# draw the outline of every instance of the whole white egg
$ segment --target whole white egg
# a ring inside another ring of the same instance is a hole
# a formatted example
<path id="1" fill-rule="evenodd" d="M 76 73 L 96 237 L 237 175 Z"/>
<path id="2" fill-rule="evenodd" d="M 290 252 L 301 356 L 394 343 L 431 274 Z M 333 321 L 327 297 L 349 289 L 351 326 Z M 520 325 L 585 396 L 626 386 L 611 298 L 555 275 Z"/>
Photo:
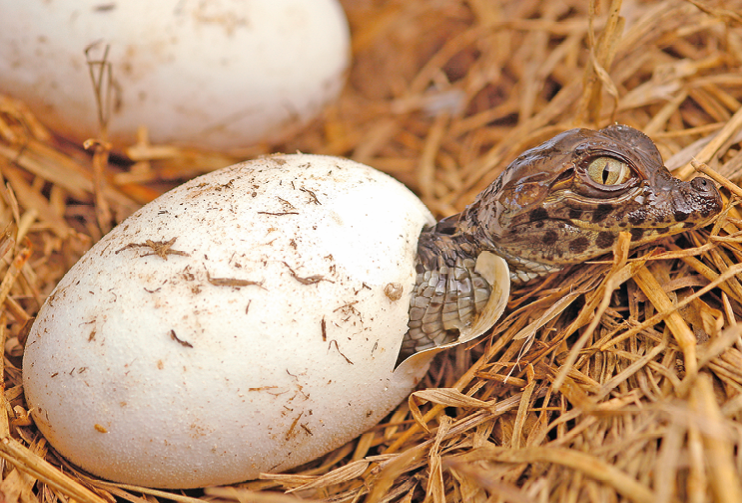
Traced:
<path id="1" fill-rule="evenodd" d="M 349 60 L 349 32 L 346 18 L 337 0 L 206 0 L 120 0 L 0 0 L 0 91 L 22 100 L 53 130 L 79 143 L 100 133 L 98 111 L 90 70 L 110 94 L 109 138 L 117 149 L 135 142 L 138 126 L 146 126 L 153 143 L 170 143 L 212 149 L 236 149 L 261 141 L 278 140 L 315 117 L 340 92 Z M 110 84 L 100 65 L 87 66 L 86 48 L 91 61 L 101 61 L 107 45 L 112 71 Z"/>
<path id="2" fill-rule="evenodd" d="M 419 232 L 434 220 L 420 200 L 396 180 L 369 167 L 344 159 L 299 154 L 273 156 L 245 162 L 199 177 L 171 191 L 141 209 L 103 238 L 68 272 L 45 302 L 28 337 L 23 364 L 25 393 L 36 424 L 55 449 L 72 462 L 101 477 L 126 483 L 170 489 L 233 483 L 296 466 L 336 448 L 377 423 L 413 389 L 427 369 L 428 356 L 415 364 L 413 357 L 394 370 L 402 339 L 406 331 Z"/>

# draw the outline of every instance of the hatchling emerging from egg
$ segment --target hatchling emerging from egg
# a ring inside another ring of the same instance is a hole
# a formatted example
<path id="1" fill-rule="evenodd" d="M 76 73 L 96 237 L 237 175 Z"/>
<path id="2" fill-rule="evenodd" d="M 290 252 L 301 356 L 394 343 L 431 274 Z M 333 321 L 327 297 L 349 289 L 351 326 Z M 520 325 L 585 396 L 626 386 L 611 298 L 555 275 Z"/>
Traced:
<path id="1" fill-rule="evenodd" d="M 522 154 L 464 211 L 423 230 L 419 242 L 416 285 L 411 303 L 409 327 L 401 352 L 405 355 L 456 340 L 462 328 L 470 326 L 483 311 L 490 296 L 491 284 L 477 272 L 476 263 L 483 253 L 495 254 L 508 262 L 510 281 L 521 283 L 609 252 L 621 231 L 630 231 L 632 247 L 704 225 L 721 211 L 722 203 L 719 193 L 711 181 L 700 176 L 687 183 L 673 177 L 666 168 L 654 143 L 640 131 L 624 125 L 614 125 L 598 131 L 583 129 L 569 130 Z"/>
<path id="2" fill-rule="evenodd" d="M 436 222 L 418 198 L 398 182 L 374 169 L 344 159 L 299 154 L 270 156 L 234 165 L 192 180 L 148 204 L 105 236 L 68 272 L 45 302 L 29 335 L 24 358 L 24 390 L 38 428 L 64 457 L 94 474 L 123 483 L 166 488 L 188 488 L 236 482 L 295 467 L 322 455 L 374 426 L 416 387 L 437 351 L 478 337 L 494 325 L 506 305 L 511 281 L 523 282 L 609 252 L 621 231 L 629 231 L 634 246 L 706 224 L 721 211 L 721 198 L 711 181 L 699 177 L 687 183 L 671 177 L 651 139 L 631 127 L 616 125 L 599 130 L 572 129 L 522 154 L 461 213 Z"/>

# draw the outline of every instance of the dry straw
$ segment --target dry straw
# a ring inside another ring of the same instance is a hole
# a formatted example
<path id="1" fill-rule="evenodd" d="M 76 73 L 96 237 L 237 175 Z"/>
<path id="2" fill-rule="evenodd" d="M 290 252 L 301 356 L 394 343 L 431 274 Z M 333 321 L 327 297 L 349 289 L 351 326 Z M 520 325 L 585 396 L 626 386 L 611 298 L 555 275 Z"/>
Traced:
<path id="1" fill-rule="evenodd" d="M 742 316 L 742 219 L 737 208 L 742 162 L 742 0 L 677 0 L 608 2 L 531 0 L 348 0 L 344 3 L 352 24 L 354 64 L 342 98 L 308 129 L 282 145 L 262 145 L 234 156 L 148 144 L 145 133 L 125 153 L 129 160 L 108 159 L 105 143 L 93 142 L 89 151 L 53 138 L 23 104 L 0 95 L 0 223 L 1 227 L 0 339 L 4 342 L 0 426 L 0 456 L 4 461 L 0 491 L 3 501 L 153 502 L 158 500 L 284 503 L 307 499 L 341 502 L 668 502 L 742 502 L 742 330 L 735 319 Z M 643 130 L 656 141 L 669 167 L 687 179 L 698 169 L 724 184 L 726 211 L 708 228 L 665 240 L 629 255 L 621 244 L 602 262 L 585 264 L 513 293 L 507 313 L 490 336 L 439 357 L 420 389 L 372 431 L 292 474 L 266 475 L 259 481 L 180 494 L 112 484 L 80 473 L 56 456 L 29 420 L 22 392 L 20 363 L 29 322 L 59 278 L 105 230 L 175 183 L 247 156 L 274 151 L 303 151 L 347 156 L 389 172 L 416 190 L 433 211 L 442 216 L 461 210 L 519 151 L 574 126 L 601 127 L 616 120 Z"/>

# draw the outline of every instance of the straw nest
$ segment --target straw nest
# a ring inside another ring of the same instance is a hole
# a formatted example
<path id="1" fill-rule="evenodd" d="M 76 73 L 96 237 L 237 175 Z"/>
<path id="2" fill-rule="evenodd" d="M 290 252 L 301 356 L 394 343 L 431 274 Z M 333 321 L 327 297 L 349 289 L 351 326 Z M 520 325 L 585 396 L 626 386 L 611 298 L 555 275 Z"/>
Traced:
<path id="1" fill-rule="evenodd" d="M 354 62 L 346 91 L 318 122 L 282 145 L 261 145 L 235 156 L 147 144 L 146 134 L 121 157 L 110 158 L 102 142 L 86 150 L 53 137 L 22 104 L 0 95 L 1 242 L 0 339 L 5 343 L 3 412 L 0 416 L 0 455 L 5 461 L 0 489 L 3 501 L 78 501 L 82 502 L 179 500 L 286 502 L 307 499 L 330 501 L 532 502 L 603 501 L 667 502 L 742 501 L 742 330 L 735 319 L 742 316 L 742 217 L 736 207 L 741 189 L 724 181 L 725 212 L 711 227 L 662 241 L 628 255 L 621 245 L 601 263 L 585 264 L 513 293 L 505 317 L 488 337 L 439 357 L 420 389 L 370 432 L 292 474 L 270 475 L 245 484 L 179 493 L 116 485 L 89 477 L 59 459 L 31 423 L 23 397 L 20 365 L 25 335 L 40 304 L 69 267 L 114 224 L 175 183 L 246 157 L 274 151 L 302 151 L 346 156 L 387 171 L 413 188 L 439 217 L 459 211 L 520 152 L 561 131 L 576 126 L 599 127 L 617 121 L 641 129 L 656 141 L 670 169 L 683 178 L 694 177 L 696 168 L 736 181 L 742 174 L 742 0 L 615 1 L 596 6 L 585 0 L 467 0 L 346 0 L 353 31 Z"/>

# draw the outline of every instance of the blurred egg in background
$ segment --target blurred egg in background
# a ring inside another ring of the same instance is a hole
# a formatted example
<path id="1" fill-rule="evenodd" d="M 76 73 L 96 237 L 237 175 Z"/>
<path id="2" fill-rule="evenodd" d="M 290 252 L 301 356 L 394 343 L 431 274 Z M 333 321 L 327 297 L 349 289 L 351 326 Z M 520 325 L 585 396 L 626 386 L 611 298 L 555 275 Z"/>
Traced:
<path id="1" fill-rule="evenodd" d="M 337 0 L 281 0 L 261 1 L 239 0 L 163 0 L 156 2 L 139 0 L 117 1 L 94 0 L 30 1 L 0 0 L 0 91 L 24 101 L 43 123 L 60 135 L 78 143 L 101 135 L 101 123 L 107 123 L 107 138 L 116 150 L 135 142 L 140 125 L 146 127 L 151 142 L 222 151 L 242 148 L 261 142 L 280 141 L 315 118 L 339 93 L 343 86 L 350 59 L 350 33 L 345 15 Z"/>

